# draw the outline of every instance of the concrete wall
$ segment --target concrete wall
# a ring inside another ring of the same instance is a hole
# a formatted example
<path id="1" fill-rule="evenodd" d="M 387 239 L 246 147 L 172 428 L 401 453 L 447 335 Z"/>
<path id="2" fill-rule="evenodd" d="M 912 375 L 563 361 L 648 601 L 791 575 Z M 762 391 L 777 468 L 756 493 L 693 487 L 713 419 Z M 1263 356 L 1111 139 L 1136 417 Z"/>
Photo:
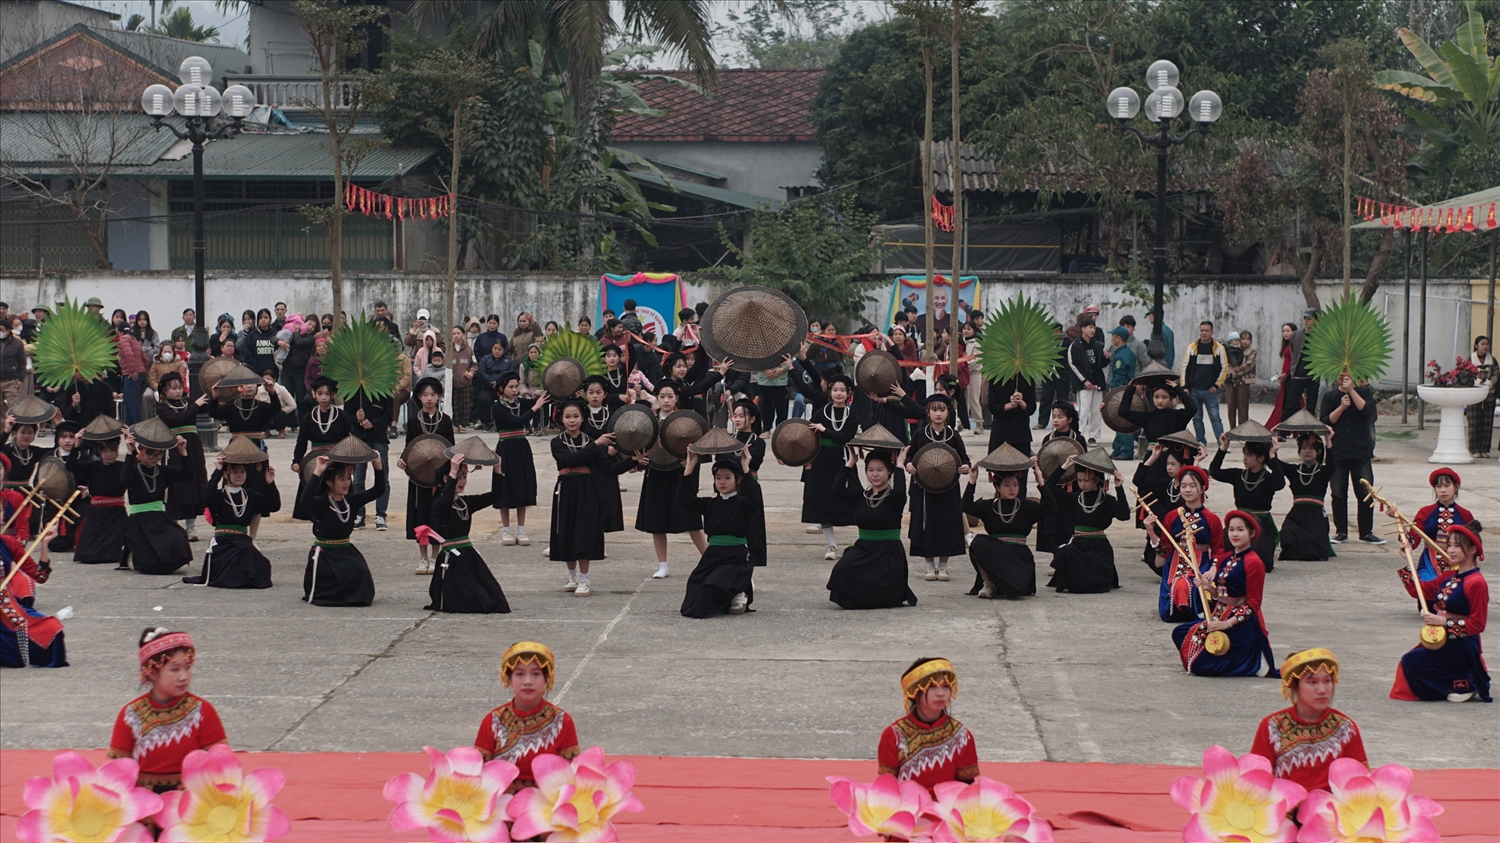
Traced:
<path id="1" fill-rule="evenodd" d="M 1180 297 L 1166 306 L 1166 322 L 1176 333 L 1178 354 L 1195 338 L 1198 322 L 1207 317 L 1216 323 L 1218 336 L 1248 329 L 1254 333 L 1259 354 L 1259 376 L 1263 382 L 1279 371 L 1279 324 L 1298 321 L 1305 304 L 1295 281 L 1266 277 L 1252 281 L 1179 281 Z M 176 315 L 193 301 L 191 272 L 99 272 L 37 278 L 17 274 L 0 275 L 0 299 L 16 303 L 99 296 L 109 309 L 149 310 L 159 326 L 176 324 Z M 531 311 L 540 320 L 575 321 L 584 314 L 596 319 L 599 278 L 595 274 L 538 272 L 461 274 L 456 294 L 456 315 L 500 314 L 507 330 L 520 310 Z M 987 313 L 1022 290 L 1045 305 L 1060 321 L 1068 322 L 1089 303 L 1101 305 L 1100 325 L 1113 326 L 1128 312 L 1136 317 L 1141 335 L 1149 334 L 1144 304 L 1124 304 L 1112 281 L 1098 276 L 1046 276 L 982 281 L 981 298 Z M 296 312 L 326 312 L 332 307 L 326 274 L 211 272 L 205 283 L 209 314 L 232 313 L 238 323 L 238 312 L 284 301 Z M 345 273 L 345 309 L 350 312 L 371 311 L 376 300 L 387 301 L 399 323 L 410 324 L 418 308 L 429 308 L 440 322 L 446 294 L 441 275 L 411 273 Z M 1429 282 L 1426 359 L 1439 359 L 1447 368 L 1483 325 L 1471 326 L 1470 281 L 1447 279 Z M 1398 354 L 1385 378 L 1387 385 L 1401 383 L 1402 306 L 1408 302 L 1398 281 L 1377 292 L 1374 304 L 1391 322 Z M 1411 303 L 1413 323 L 1409 360 L 1411 382 L 1420 382 L 1421 354 L 1418 345 L 1418 291 L 1414 288 Z M 706 281 L 688 284 L 688 302 L 710 301 L 722 287 Z M 887 325 L 886 295 L 863 312 L 865 322 Z M 1319 284 L 1320 300 L 1330 303 L 1339 293 L 1338 281 Z M 847 333 L 850 326 L 841 319 L 840 329 Z"/>
<path id="2" fill-rule="evenodd" d="M 817 184 L 814 174 L 821 161 L 821 149 L 816 142 L 795 143 L 676 142 L 651 141 L 647 142 L 620 142 L 613 145 L 647 158 L 724 176 L 726 181 L 717 187 L 781 201 L 786 197 L 783 187 Z"/>

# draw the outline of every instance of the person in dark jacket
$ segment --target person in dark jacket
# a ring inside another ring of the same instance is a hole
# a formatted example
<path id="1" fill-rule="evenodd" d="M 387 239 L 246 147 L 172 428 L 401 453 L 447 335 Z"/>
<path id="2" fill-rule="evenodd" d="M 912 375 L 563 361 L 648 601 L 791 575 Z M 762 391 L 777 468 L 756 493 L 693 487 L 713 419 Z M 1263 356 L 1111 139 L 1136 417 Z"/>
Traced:
<path id="1" fill-rule="evenodd" d="M 276 331 L 272 325 L 272 312 L 268 309 L 263 308 L 257 313 L 255 326 L 241 336 L 236 349 L 239 360 L 253 371 L 259 373 L 275 369 Z"/>
<path id="2" fill-rule="evenodd" d="M 1077 404 L 1080 417 L 1080 431 L 1092 445 L 1102 434 L 1100 410 L 1105 383 L 1104 366 L 1105 358 L 1096 323 L 1090 321 L 1080 324 L 1080 338 L 1069 346 L 1067 360 L 1073 386 L 1078 396 Z"/>
<path id="3" fill-rule="evenodd" d="M 1358 505 L 1358 533 L 1360 540 L 1368 544 L 1383 545 L 1386 541 L 1375 534 L 1373 529 L 1374 507 L 1367 499 L 1361 480 L 1374 484 L 1372 464 L 1374 441 L 1370 424 L 1376 413 L 1374 392 L 1369 386 L 1357 386 L 1347 373 L 1340 377 L 1337 386 L 1324 395 L 1320 406 L 1319 419 L 1333 430 L 1328 459 L 1334 467 L 1331 504 L 1335 530 L 1334 543 L 1348 541 L 1348 506 L 1349 486 L 1353 486 Z"/>

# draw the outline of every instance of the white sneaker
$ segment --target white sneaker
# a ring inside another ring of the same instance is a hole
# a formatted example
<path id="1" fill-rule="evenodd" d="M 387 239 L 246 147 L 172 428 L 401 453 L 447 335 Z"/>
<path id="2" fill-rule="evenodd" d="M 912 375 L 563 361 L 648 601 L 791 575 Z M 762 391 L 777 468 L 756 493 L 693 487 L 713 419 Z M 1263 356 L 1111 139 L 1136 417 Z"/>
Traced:
<path id="1" fill-rule="evenodd" d="M 1476 695 L 1472 692 L 1467 693 L 1454 693 L 1447 695 L 1447 699 L 1449 702 L 1460 703 L 1467 702 L 1473 699 Z"/>
<path id="2" fill-rule="evenodd" d="M 516 537 L 507 527 L 502 533 L 501 542 L 502 546 L 512 546 L 516 544 Z"/>
<path id="3" fill-rule="evenodd" d="M 664 562 L 659 562 L 659 566 L 656 572 L 651 577 L 655 579 L 662 579 L 669 576 L 669 566 L 667 562 L 663 561 Z"/>
<path id="4" fill-rule="evenodd" d="M 748 598 L 746 594 L 742 592 L 736 594 L 731 600 L 728 611 L 729 614 L 734 615 L 742 614 L 746 611 L 748 604 Z"/>
<path id="5" fill-rule="evenodd" d="M 994 595 L 994 587 L 992 583 L 985 583 L 978 593 L 977 596 L 982 599 L 993 599 Z"/>
<path id="6" fill-rule="evenodd" d="M 972 533 L 965 533 L 965 544 L 966 548 L 970 547 L 975 538 L 976 534 Z"/>
<path id="7" fill-rule="evenodd" d="M 933 567 L 929 567 L 926 571 L 923 577 L 924 580 L 929 582 L 933 581 L 937 581 L 938 577 L 936 569 Z"/>
<path id="8" fill-rule="evenodd" d="M 824 561 L 834 561 L 838 559 L 838 551 L 837 547 L 833 545 L 828 545 L 824 557 Z"/>
<path id="9" fill-rule="evenodd" d="M 1264 678 L 1269 676 L 1271 671 L 1271 665 L 1263 660 L 1261 660 L 1255 675 L 1260 678 Z"/>
<path id="10" fill-rule="evenodd" d="M 521 546 L 531 546 L 531 541 L 523 529 L 518 532 L 516 539 L 516 543 Z"/>
<path id="11" fill-rule="evenodd" d="M 570 572 L 564 590 L 568 592 L 575 592 L 578 587 L 579 583 L 574 573 Z"/>
<path id="12" fill-rule="evenodd" d="M 419 564 L 414 573 L 416 576 L 430 575 L 434 573 L 434 568 L 430 563 L 424 562 Z"/>
<path id="13" fill-rule="evenodd" d="M 937 569 L 936 576 L 937 581 L 944 582 L 950 581 L 950 577 L 946 567 Z"/>
<path id="14" fill-rule="evenodd" d="M 588 580 L 584 579 L 578 582 L 573 594 L 576 596 L 589 596 L 591 592 L 590 584 Z"/>
<path id="15" fill-rule="evenodd" d="M 807 524 L 805 530 L 805 532 L 809 534 L 816 534 L 821 533 L 821 527 L 816 524 Z"/>
<path id="16" fill-rule="evenodd" d="M 379 531 L 387 531 L 388 527 L 386 519 L 384 516 L 376 516 L 375 520 L 376 530 Z"/>

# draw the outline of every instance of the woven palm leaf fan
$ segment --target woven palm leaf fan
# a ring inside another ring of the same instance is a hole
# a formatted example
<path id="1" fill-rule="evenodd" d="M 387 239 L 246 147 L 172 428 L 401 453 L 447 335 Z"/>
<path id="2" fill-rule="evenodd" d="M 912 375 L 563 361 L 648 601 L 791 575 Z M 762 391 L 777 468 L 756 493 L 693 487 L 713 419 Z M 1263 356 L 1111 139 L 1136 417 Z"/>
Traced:
<path id="1" fill-rule="evenodd" d="M 337 382 L 340 399 L 346 401 L 361 393 L 370 400 L 387 398 L 393 395 L 402 377 L 403 356 L 388 334 L 362 313 L 358 319 L 353 320 L 333 334 L 324 352 L 322 374 Z"/>
<path id="2" fill-rule="evenodd" d="M 63 388 L 77 380 L 87 383 L 97 382 L 118 367 L 118 349 L 107 323 L 70 299 L 59 304 L 55 313 L 41 326 L 33 352 L 35 374 L 37 382 L 53 388 Z"/>
<path id="3" fill-rule="evenodd" d="M 593 336 L 577 332 L 568 327 L 549 338 L 543 343 L 538 360 L 535 366 L 544 371 L 551 363 L 564 358 L 570 358 L 577 361 L 583 368 L 584 377 L 604 375 L 606 371 L 601 345 Z"/>
<path id="4" fill-rule="evenodd" d="M 1388 321 L 1354 295 L 1345 295 L 1323 312 L 1309 331 L 1304 346 L 1308 370 L 1319 382 L 1335 384 L 1346 371 L 1357 385 L 1379 378 L 1388 367 L 1393 351 L 1392 333 Z"/>
<path id="5" fill-rule="evenodd" d="M 990 317 L 981 334 L 979 342 L 979 368 L 987 380 L 1003 383 L 1019 379 L 1034 383 L 1044 380 L 1060 365 L 1061 352 L 1055 323 L 1042 305 L 1020 293 L 1013 299 L 1002 304 L 999 310 Z"/>

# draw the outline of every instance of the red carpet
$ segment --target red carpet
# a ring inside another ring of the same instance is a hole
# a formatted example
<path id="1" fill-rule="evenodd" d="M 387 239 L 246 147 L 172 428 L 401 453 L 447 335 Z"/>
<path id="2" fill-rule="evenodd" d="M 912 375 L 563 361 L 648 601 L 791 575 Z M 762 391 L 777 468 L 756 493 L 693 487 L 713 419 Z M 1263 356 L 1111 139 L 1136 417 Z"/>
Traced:
<path id="1" fill-rule="evenodd" d="M 727 843 L 849 840 L 842 816 L 828 798 L 827 775 L 842 775 L 866 782 L 874 778 L 874 762 L 630 756 L 637 768 L 636 793 L 646 806 L 645 813 L 624 815 L 618 829 L 625 841 L 721 841 Z M 982 763 L 982 774 L 1007 783 L 1030 800 L 1057 831 L 1057 840 L 1126 843 L 1179 840 L 1188 815 L 1167 796 L 1170 783 L 1177 776 L 1198 773 L 1197 769 L 1150 765 L 1038 763 Z M 249 753 L 241 757 L 246 768 L 277 767 L 287 774 L 287 784 L 275 802 L 293 821 L 287 841 L 394 841 L 400 839 L 384 820 L 393 806 L 381 796 L 384 783 L 399 772 L 427 773 L 426 757 L 417 753 Z M 1446 807 L 1436 824 L 1447 841 L 1500 841 L 1500 770 L 1438 770 L 1417 772 L 1413 791 L 1436 799 Z M 0 840 L 15 840 L 15 823 L 24 809 L 22 790 L 27 777 L 51 774 L 52 751 L 0 750 Z M 105 760 L 103 750 L 84 753 L 97 764 Z"/>

